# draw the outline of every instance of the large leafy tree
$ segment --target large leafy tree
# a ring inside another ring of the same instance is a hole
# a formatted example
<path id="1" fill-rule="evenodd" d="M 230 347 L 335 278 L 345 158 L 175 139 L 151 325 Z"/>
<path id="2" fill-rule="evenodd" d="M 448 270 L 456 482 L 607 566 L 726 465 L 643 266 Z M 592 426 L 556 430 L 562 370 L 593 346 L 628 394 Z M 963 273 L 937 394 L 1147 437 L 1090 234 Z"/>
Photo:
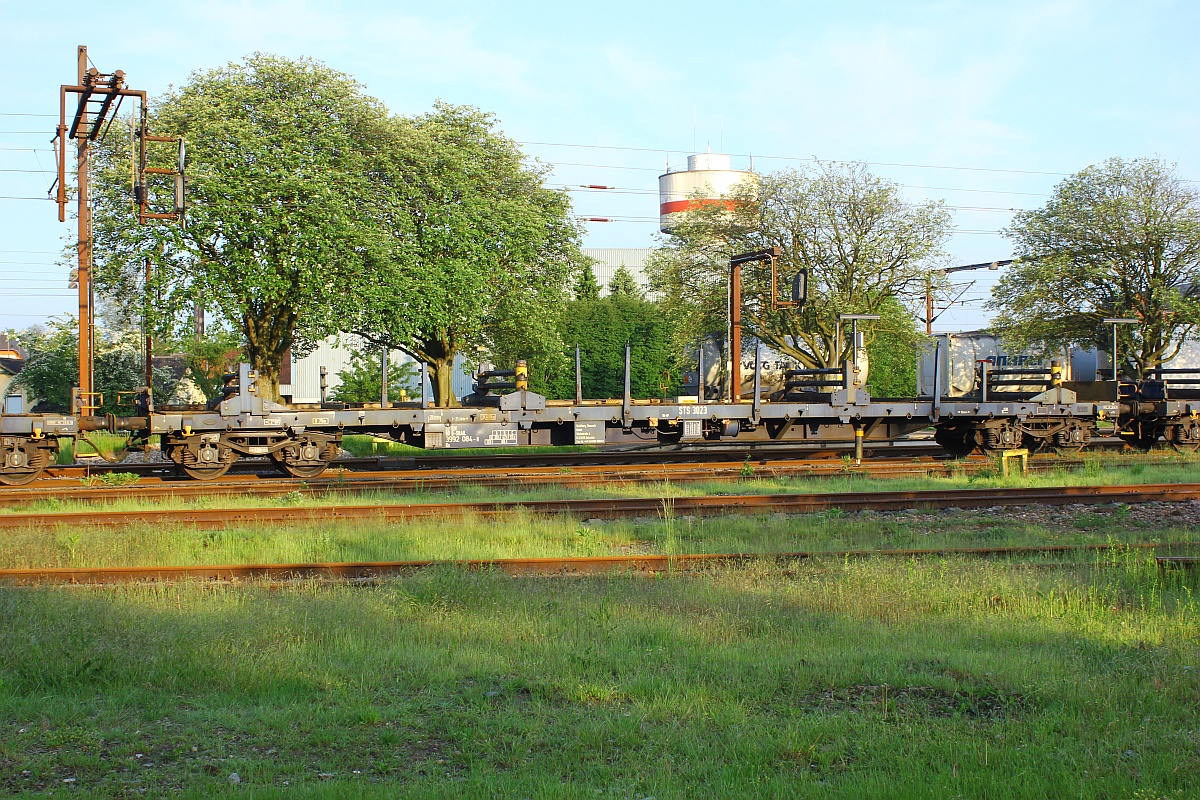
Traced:
<path id="1" fill-rule="evenodd" d="M 723 339 L 728 319 L 729 259 L 737 253 L 779 246 L 779 299 L 786 300 L 787 285 L 801 267 L 809 271 L 809 300 L 802 310 L 772 307 L 770 266 L 756 262 L 743 266 L 743 320 L 748 342 L 752 336 L 809 368 L 832 367 L 851 357 L 850 337 L 844 333 L 838 343 L 838 313 L 880 314 L 886 321 L 878 328 L 904 332 L 907 341 L 914 342 L 914 323 L 906 305 L 923 292 L 931 264 L 940 258 L 951 227 L 949 213 L 937 203 L 914 204 L 904 201 L 897 185 L 871 174 L 863 164 L 817 166 L 762 175 L 756 185 L 742 185 L 733 197 L 732 209 L 720 204 L 705 204 L 688 213 L 662 247 L 654 252 L 645 271 L 676 325 L 679 349 L 706 336 Z M 873 331 L 868 325 L 866 338 L 869 348 Z"/>
<path id="2" fill-rule="evenodd" d="M 1185 339 L 1200 327 L 1200 190 L 1180 178 L 1173 167 L 1157 159 L 1112 159 L 1085 169 L 1061 182 L 1043 208 L 1019 213 L 1005 233 L 1015 246 L 1017 261 L 996 286 L 989 306 L 998 312 L 993 325 L 1010 344 L 1050 350 L 1073 344 L 1111 349 L 1111 332 L 1101 321 L 1106 317 L 1132 317 L 1139 322 L 1128 327 L 1133 341 L 1120 347 L 1127 357 L 1122 371 L 1139 374 L 1174 356 Z"/>
<path id="3" fill-rule="evenodd" d="M 373 166 L 372 187 L 376 234 L 362 279 L 338 306 L 343 329 L 377 345 L 400 350 L 429 365 L 436 403 L 444 407 L 456 403 L 450 380 L 456 353 L 475 358 L 481 348 L 500 366 L 522 357 L 538 361 L 545 372 L 565 367 L 556 319 L 582 257 L 579 248 L 580 233 L 565 194 L 545 187 L 545 169 L 526 160 L 515 142 L 497 131 L 495 118 L 474 108 L 439 104 L 429 113 L 413 118 L 393 118 Z"/>
<path id="4" fill-rule="evenodd" d="M 221 68 L 194 73 L 186 85 L 170 91 L 155 104 L 151 127 L 156 133 L 185 136 L 188 148 L 188 208 L 185 225 L 138 225 L 130 206 L 128 142 L 112 134 L 98 155 L 94 182 L 97 283 L 103 292 L 129 301 L 132 313 L 146 312 L 153 327 L 164 333 L 188 327 L 193 307 L 198 302 L 238 329 L 244 339 L 244 352 L 262 377 L 263 396 L 277 397 L 281 362 L 289 347 L 298 351 L 339 329 L 333 309 L 339 294 L 362 269 L 371 223 L 367 162 L 375 152 L 387 113 L 350 78 L 317 62 L 257 54 Z M 148 287 L 143 278 L 145 260 L 153 262 L 153 277 Z"/>

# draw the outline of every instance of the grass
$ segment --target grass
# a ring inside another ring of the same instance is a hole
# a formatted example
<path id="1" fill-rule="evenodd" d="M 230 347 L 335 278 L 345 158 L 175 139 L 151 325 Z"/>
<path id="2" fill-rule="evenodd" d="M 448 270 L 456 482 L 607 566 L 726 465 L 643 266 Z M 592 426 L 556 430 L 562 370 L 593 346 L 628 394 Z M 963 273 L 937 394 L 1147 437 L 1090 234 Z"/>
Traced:
<path id="1" fill-rule="evenodd" d="M 67 437 L 58 437 L 59 447 L 54 464 L 61 466 L 71 465 L 80 457 L 88 456 L 93 457 L 98 455 L 96 448 L 87 442 Z M 109 433 L 101 431 L 96 431 L 88 434 L 88 438 L 110 456 L 123 451 L 129 441 L 128 436 Z"/>
<path id="2" fill-rule="evenodd" d="M 975 561 L 796 563 L 788 573 L 764 567 L 718 570 L 700 577 L 523 580 L 444 569 L 374 587 L 213 588 L 192 584 L 95 590 L 0 591 L 4 644 L 0 654 L 0 780 L 6 790 L 69 789 L 72 796 L 445 797 L 580 798 L 797 797 L 1184 798 L 1200 790 L 1197 579 L 1188 572 L 1161 573 L 1139 553 L 1113 553 L 1103 568 L 1039 573 Z"/>
<path id="3" fill-rule="evenodd" d="M 583 520 L 570 515 L 543 516 L 517 511 L 501 522 L 469 514 L 393 523 L 322 522 L 282 525 L 259 523 L 218 530 L 198 530 L 186 525 L 133 524 L 121 529 L 81 527 L 7 532 L 0 546 L 0 568 L 267 563 L 583 556 L 635 553 L 766 553 L 804 550 L 889 549 L 1077 544 L 1101 542 L 1200 542 L 1200 523 L 1191 504 L 1174 504 L 1158 510 L 1116 504 L 1029 512 L 1013 509 L 997 515 L 986 510 L 876 513 L 844 513 L 838 510 L 802 515 L 739 515 L 707 518 L 678 515 L 668 498 L 656 516 L 609 521 Z"/>
<path id="4" fill-rule="evenodd" d="M 570 446 L 535 446 L 492 448 L 470 448 L 435 450 L 430 450 L 364 434 L 349 434 L 342 438 L 342 448 L 356 457 L 395 457 L 444 456 L 449 455 L 462 457 L 525 454 L 542 454 L 588 452 L 598 450 L 595 446 L 586 445 Z"/>
<path id="5" fill-rule="evenodd" d="M 857 798 L 1188 798 L 1200 794 L 1200 576 L 1187 570 L 1160 572 L 1147 551 L 1119 548 L 1103 554 L 1073 554 L 1077 565 L 1050 569 L 957 558 L 855 560 L 830 558 L 646 578 L 522 579 L 443 568 L 376 585 L 210 586 L 198 583 L 94 589 L 0 590 L 0 789 L 90 797 L 124 796 L 633 798 L 750 797 Z M 531 556 L 1200 541 L 1200 518 L 1190 504 L 880 513 L 689 517 L 676 514 L 668 497 L 657 516 L 604 522 L 516 513 L 502 523 L 470 516 L 397 524 L 248 525 L 221 531 L 135 525 L 120 531 L 80 529 L 6 534 L 0 545 L 2 567 L 475 558 Z M 846 476 L 824 482 L 757 480 L 686 488 L 688 492 L 815 491 L 1195 480 L 1195 462 L 1113 471 L 1101 465 L 1076 475 L 884 480 Z M 609 492 L 680 493 L 681 487 L 630 485 Z M 500 493 L 468 487 L 462 497 L 497 497 Z M 298 495 L 263 503 L 320 503 Z M 514 490 L 505 497 L 567 493 Z"/>

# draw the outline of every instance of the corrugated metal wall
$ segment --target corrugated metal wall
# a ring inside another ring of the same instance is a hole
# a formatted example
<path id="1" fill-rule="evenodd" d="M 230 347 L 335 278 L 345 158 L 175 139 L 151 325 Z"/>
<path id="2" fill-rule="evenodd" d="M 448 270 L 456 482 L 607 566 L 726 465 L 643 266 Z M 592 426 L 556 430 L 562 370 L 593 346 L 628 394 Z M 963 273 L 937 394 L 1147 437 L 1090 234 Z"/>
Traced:
<path id="1" fill-rule="evenodd" d="M 652 250 L 651 248 L 582 248 L 584 255 L 596 260 L 593 270 L 601 287 L 601 296 L 606 295 L 608 286 L 616 270 L 623 265 L 628 269 L 643 290 L 648 290 L 648 283 L 643 269 Z"/>

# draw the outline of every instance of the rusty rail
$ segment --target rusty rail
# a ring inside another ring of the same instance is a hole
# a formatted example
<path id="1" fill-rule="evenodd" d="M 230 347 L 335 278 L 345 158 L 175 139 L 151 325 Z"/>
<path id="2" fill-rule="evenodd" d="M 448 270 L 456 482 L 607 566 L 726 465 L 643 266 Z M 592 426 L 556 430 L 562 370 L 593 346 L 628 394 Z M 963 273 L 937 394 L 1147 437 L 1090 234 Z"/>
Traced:
<path id="1" fill-rule="evenodd" d="M 840 443 L 790 444 L 761 443 L 737 445 L 705 445 L 682 448 L 609 449 L 561 453 L 512 453 L 458 455 L 451 451 L 428 451 L 410 456 L 376 456 L 343 458 L 333 461 L 330 468 L 354 471 L 509 469 L 536 467 L 551 468 L 585 466 L 696 464 L 751 460 L 826 460 L 833 464 L 844 454 L 853 452 L 853 446 Z M 52 477 L 80 478 L 111 473 L 130 473 L 146 476 L 173 475 L 176 467 L 167 460 L 143 463 L 94 463 L 47 467 L 47 474 Z M 867 451 L 873 458 L 896 459 L 926 456 L 951 459 L 933 440 L 905 440 L 867 445 Z M 268 460 L 241 459 L 232 466 L 231 473 L 245 475 L 260 473 L 279 476 Z"/>
<path id="2" fill-rule="evenodd" d="M 923 459 L 918 463 L 870 463 L 856 466 L 828 460 L 800 461 L 750 462 L 753 476 L 746 475 L 746 462 L 719 462 L 698 467 L 684 464 L 663 464 L 656 467 L 630 466 L 584 466 L 554 471 L 539 468 L 512 468 L 502 473 L 492 470 L 453 470 L 356 473 L 303 480 L 252 476 L 234 476 L 213 482 L 148 478 L 127 486 L 72 484 L 56 479 L 45 479 L 23 487 L 0 488 L 0 507 L 11 507 L 41 500 L 68 500 L 99 502 L 156 497 L 188 498 L 237 495 L 276 496 L 295 492 L 315 497 L 376 491 L 385 492 L 450 491 L 468 486 L 492 488 L 551 485 L 578 489 L 620 483 L 663 483 L 733 482 L 753 477 L 827 477 L 850 475 L 881 477 L 943 475 L 978 472 L 993 467 L 988 460 L 952 461 Z M 1071 462 L 1051 459 L 1034 463 L 1034 469 L 1049 470 Z"/>
<path id="3" fill-rule="evenodd" d="M 542 515 L 574 514 L 585 517 L 610 519 L 631 516 L 658 516 L 787 513 L 805 513 L 834 509 L 851 510 L 892 510 L 1071 504 L 1178 502 L 1200 500 L 1200 483 L 1102 486 L 1075 486 L 806 494 L 727 495 L 632 498 L 608 498 L 488 502 L 409 503 L 250 508 L 107 510 L 0 514 L 0 529 L 48 529 L 63 526 L 127 527 L 134 524 L 185 525 L 200 528 L 222 528 L 253 523 L 386 522 L 465 515 L 500 518 L 518 511 Z"/>
<path id="4" fill-rule="evenodd" d="M 1165 543 L 1109 543 L 1066 545 L 869 550 L 803 551 L 772 553 L 747 553 L 487 559 L 443 561 L 436 560 L 218 565 L 0 569 L 0 582 L 18 586 L 52 585 L 56 584 L 91 585 L 189 580 L 233 583 L 247 581 L 291 582 L 300 581 L 337 581 L 366 582 L 390 576 L 411 574 L 437 566 L 477 571 L 493 569 L 512 576 L 585 576 L 617 573 L 651 575 L 666 572 L 695 572 L 712 567 L 761 562 L 784 564 L 797 561 L 879 557 L 921 558 L 958 556 L 988 558 L 1024 555 L 1049 555 L 1126 549 L 1149 550 L 1200 546 L 1195 542 Z"/>
<path id="5" fill-rule="evenodd" d="M 714 462 L 700 466 L 684 463 L 665 463 L 654 466 L 624 465 L 588 465 L 550 470 L 540 467 L 512 467 L 500 472 L 491 468 L 387 471 L 332 474 L 305 480 L 249 475 L 233 475 L 211 482 L 153 477 L 142 478 L 135 484 L 116 486 L 68 482 L 61 479 L 43 479 L 22 487 L 0 487 L 0 508 L 11 508 L 37 501 L 56 500 L 102 503 L 126 499 L 218 497 L 239 495 L 276 496 L 296 493 L 309 496 L 333 496 L 369 492 L 450 492 L 468 486 L 500 489 L 550 485 L 571 488 L 587 488 L 616 483 L 664 483 L 737 482 L 752 478 L 831 477 L 849 475 L 878 477 L 945 476 L 980 473 L 995 467 L 992 459 L 951 460 L 923 458 L 903 461 L 891 460 L 854 465 L 831 459 L 750 461 L 751 477 L 745 461 Z M 1029 463 L 1035 473 L 1080 466 L 1086 462 L 1073 458 L 1039 457 Z M 1110 462 L 1114 467 L 1143 462 L 1144 455 Z"/>

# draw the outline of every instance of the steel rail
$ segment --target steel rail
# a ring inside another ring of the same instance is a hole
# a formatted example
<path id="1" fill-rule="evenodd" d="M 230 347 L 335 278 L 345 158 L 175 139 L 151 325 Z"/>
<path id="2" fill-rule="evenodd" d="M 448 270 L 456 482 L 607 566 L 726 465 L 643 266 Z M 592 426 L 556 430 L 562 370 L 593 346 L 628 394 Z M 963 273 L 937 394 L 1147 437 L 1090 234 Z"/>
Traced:
<path id="1" fill-rule="evenodd" d="M 367 522 L 384 523 L 418 519 L 472 515 L 486 518 L 502 518 L 518 511 L 539 515 L 573 514 L 589 518 L 609 519 L 632 516 L 656 516 L 788 513 L 792 514 L 831 510 L 892 510 L 1071 504 L 1178 502 L 1200 500 L 1200 483 L 1102 486 L 1074 486 L 805 494 L 719 495 L 634 498 L 608 498 L 485 502 L 410 503 L 284 507 L 259 507 L 196 509 L 147 509 L 135 511 L 113 511 L 107 510 L 0 514 L 0 529 L 50 529 L 58 527 L 126 527 L 137 524 L 180 525 L 210 529 L 257 523 L 294 524 L 325 522 Z"/>
<path id="2" fill-rule="evenodd" d="M 155 477 L 139 479 L 136 485 L 108 486 L 50 478 L 19 487 L 0 487 L 0 508 L 11 508 L 45 500 L 103 503 L 127 499 L 216 497 L 241 495 L 278 496 L 296 493 L 308 496 L 332 496 L 371 492 L 444 492 L 466 487 L 505 488 L 552 485 L 569 488 L 590 488 L 614 483 L 669 483 L 734 482 L 757 478 L 824 478 L 840 476 L 899 477 L 910 476 L 950 476 L 983 472 L 994 467 L 994 461 L 980 457 L 969 460 L 931 460 L 926 457 L 918 461 L 867 462 L 857 466 L 827 459 L 748 462 L 751 474 L 747 474 L 747 462 L 720 462 L 699 466 L 671 463 L 648 467 L 633 465 L 586 465 L 550 471 L 536 467 L 514 467 L 499 473 L 493 469 L 409 470 L 329 474 L 311 479 L 264 478 L 256 475 L 236 475 L 209 482 Z M 1079 459 L 1036 456 L 1028 462 L 1030 471 L 1039 472 L 1082 466 L 1087 463 Z M 1145 462 L 1145 455 L 1107 462 L 1113 467 Z"/>
<path id="3" fill-rule="evenodd" d="M 0 582 L 16 586 L 63 585 L 102 585 L 138 582 L 191 580 L 217 582 L 265 581 L 280 582 L 327 580 L 363 582 L 390 576 L 411 574 L 436 567 L 455 568 L 475 571 L 496 570 L 512 576 L 586 576 L 610 574 L 652 575 L 668 572 L 693 572 L 712 567 L 760 562 L 787 563 L 798 561 L 880 557 L 920 558 L 960 556 L 986 558 L 1024 555 L 1045 555 L 1116 550 L 1174 549 L 1200 546 L 1197 542 L 1147 543 L 1104 543 L 1097 544 L 871 550 L 799 551 L 790 552 L 527 558 L 361 562 L 333 562 L 175 566 L 151 566 L 0 569 Z"/>
<path id="4" fill-rule="evenodd" d="M 880 463 L 848 465 L 826 460 L 814 461 L 750 463 L 751 475 L 746 474 L 746 462 L 713 463 L 699 468 L 691 465 L 665 464 L 652 468 L 637 466 L 587 466 L 549 472 L 541 468 L 513 468 L 500 474 L 493 470 L 441 470 L 364 473 L 328 476 L 312 479 L 260 479 L 252 475 L 211 482 L 184 480 L 154 480 L 123 486 L 72 484 L 56 479 L 42 480 L 22 487 L 0 488 L 0 507 L 12 507 L 43 500 L 97 502 L 158 497 L 186 498 L 240 495 L 273 496 L 298 493 L 315 497 L 370 492 L 438 492 L 472 487 L 503 488 L 551 485 L 572 488 L 587 488 L 618 483 L 675 483 L 730 482 L 755 478 L 861 476 L 884 477 L 942 475 L 978 472 L 992 467 L 991 461 L 982 460 L 970 461 L 922 461 L 918 463 Z M 1037 471 L 1057 468 L 1068 462 L 1057 459 L 1030 462 L 1030 469 Z"/>
<path id="5" fill-rule="evenodd" d="M 451 452 L 428 451 L 415 456 L 378 456 L 336 459 L 329 468 L 359 471 L 476 469 L 481 468 L 505 469 L 529 467 L 568 467 L 594 465 L 625 465 L 696 464 L 751 459 L 822 459 L 835 460 L 853 451 L 853 444 L 813 443 L 806 445 L 767 443 L 671 448 L 611 449 L 565 453 L 519 453 L 456 455 Z M 110 463 L 78 464 L 48 467 L 46 473 L 51 477 L 84 478 L 94 474 L 127 473 L 150 476 L 175 473 L 175 465 L 167 461 L 138 463 Z M 909 458 L 919 455 L 932 455 L 951 460 L 937 444 L 926 440 L 867 444 L 866 451 L 872 458 Z M 241 459 L 230 468 L 232 473 L 247 475 L 257 473 L 278 474 L 267 459 Z"/>

